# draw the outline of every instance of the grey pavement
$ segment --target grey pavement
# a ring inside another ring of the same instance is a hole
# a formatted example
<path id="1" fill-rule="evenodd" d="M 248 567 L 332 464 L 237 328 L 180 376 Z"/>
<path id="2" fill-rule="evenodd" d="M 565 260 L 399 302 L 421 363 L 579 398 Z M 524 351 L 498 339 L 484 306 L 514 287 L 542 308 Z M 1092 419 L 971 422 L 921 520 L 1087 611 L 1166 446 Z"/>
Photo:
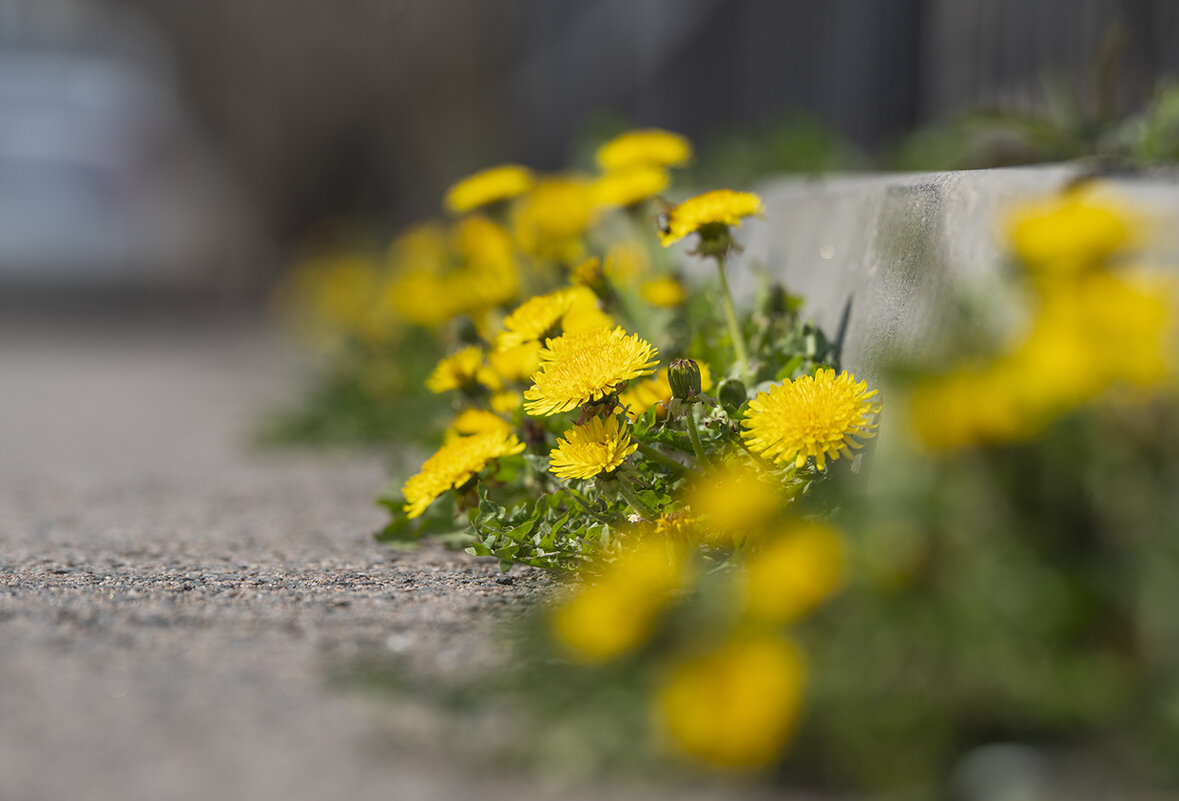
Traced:
<path id="1" fill-rule="evenodd" d="M 560 788 L 456 766 L 447 754 L 397 741 L 411 708 L 341 687 L 332 676 L 357 660 L 396 652 L 421 671 L 449 671 L 488 657 L 487 620 L 512 614 L 548 583 L 541 571 L 521 571 L 503 585 L 496 565 L 434 547 L 408 554 L 391 551 L 370 538 L 384 517 L 372 500 L 389 476 L 381 454 L 260 453 L 243 446 L 252 419 L 298 388 L 296 363 L 256 327 L 217 323 L 158 326 L 0 326 L 0 801 L 180 799 L 324 799 L 617 797 L 605 787 Z"/>

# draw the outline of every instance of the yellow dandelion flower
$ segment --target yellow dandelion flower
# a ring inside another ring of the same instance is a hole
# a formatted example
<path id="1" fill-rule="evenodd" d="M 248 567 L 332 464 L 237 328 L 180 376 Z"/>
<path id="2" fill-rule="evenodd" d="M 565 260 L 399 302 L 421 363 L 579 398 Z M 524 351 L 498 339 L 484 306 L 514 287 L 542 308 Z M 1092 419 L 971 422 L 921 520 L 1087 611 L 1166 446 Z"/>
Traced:
<path id="1" fill-rule="evenodd" d="M 801 617 L 834 593 L 843 580 L 846 558 L 843 544 L 837 532 L 830 526 L 820 522 L 796 521 L 778 536 L 769 538 L 747 560 L 744 578 L 747 614 L 754 619 L 778 623 L 788 623 Z"/>
<path id="2" fill-rule="evenodd" d="M 410 519 L 421 515 L 433 500 L 449 490 L 461 487 L 494 460 L 523 451 L 525 446 L 513 434 L 496 431 L 453 439 L 443 444 L 441 448 L 423 464 L 419 472 L 406 481 L 401 490 L 406 501 L 404 509 Z"/>
<path id="3" fill-rule="evenodd" d="M 792 462 L 797 469 L 804 466 L 808 457 L 814 457 L 818 469 L 825 469 L 827 459 L 838 459 L 840 455 L 851 457 L 850 448 L 862 447 L 856 438 L 874 437 L 879 405 L 870 401 L 878 392 L 868 390 L 866 381 L 856 382 L 850 373 L 820 368 L 813 377 L 804 376 L 760 393 L 750 404 L 749 411 L 742 425 L 748 429 L 742 435 L 751 449 L 781 464 Z"/>
<path id="4" fill-rule="evenodd" d="M 629 284 L 635 281 L 648 270 L 650 266 L 648 253 L 646 249 L 632 242 L 620 242 L 611 246 L 606 255 L 603 267 L 604 274 L 614 282 L 622 284 Z"/>
<path id="5" fill-rule="evenodd" d="M 715 474 L 695 479 L 687 491 L 685 499 L 699 524 L 699 530 L 704 540 L 713 544 L 730 547 L 760 536 L 780 519 L 786 495 L 781 483 L 768 481 L 753 468 L 738 464 L 727 467 Z"/>
<path id="6" fill-rule="evenodd" d="M 623 383 L 654 372 L 658 356 L 657 350 L 637 335 L 628 335 L 622 327 L 611 330 L 597 329 L 548 340 L 545 349 L 541 351 L 541 368 L 532 376 L 533 386 L 525 391 L 525 411 L 531 415 L 547 416 L 573 410 L 586 403 L 598 400 L 617 391 Z"/>
<path id="7" fill-rule="evenodd" d="M 1130 215 L 1118 205 L 1095 198 L 1093 192 L 1083 187 L 1066 192 L 1057 198 L 1025 206 L 1013 214 L 1008 224 L 1009 238 L 1018 257 L 1032 270 L 1047 273 L 1070 273 L 1102 263 L 1131 240 L 1133 224 Z"/>
<path id="8" fill-rule="evenodd" d="M 750 770 L 769 766 L 780 756 L 793 731 L 800 710 L 804 676 L 803 660 L 797 648 L 785 639 L 766 635 L 739 637 L 715 649 L 679 662 L 670 669 L 655 699 L 655 713 L 671 744 L 683 755 L 717 768 Z"/>
<path id="9" fill-rule="evenodd" d="M 692 158 L 693 150 L 690 141 L 682 136 L 665 130 L 652 128 L 632 130 L 615 137 L 601 145 L 596 152 L 596 160 L 600 168 L 606 171 L 613 171 L 639 166 L 671 167 L 683 165 Z"/>
<path id="10" fill-rule="evenodd" d="M 567 333 L 577 333 L 597 328 L 610 328 L 614 326 L 613 319 L 599 309 L 597 296 L 587 286 L 575 286 L 531 298 L 520 305 L 503 320 L 503 330 L 496 336 L 496 350 L 507 350 L 525 343 L 537 341 Z"/>
<path id="11" fill-rule="evenodd" d="M 517 297 L 519 290 L 519 279 L 515 253 L 510 233 L 506 228 L 481 215 L 472 215 L 457 223 L 452 233 L 452 247 L 459 265 L 450 275 L 449 287 L 451 296 L 457 300 L 459 308 L 465 312 L 480 311 L 506 305 Z"/>
<path id="12" fill-rule="evenodd" d="M 451 212 L 461 214 L 490 204 L 517 197 L 529 191 L 535 185 L 535 177 L 532 171 L 525 167 L 514 164 L 506 164 L 480 171 L 461 180 L 449 188 L 444 199 L 444 205 Z"/>
<path id="13" fill-rule="evenodd" d="M 574 267 L 570 272 L 570 283 L 588 288 L 600 295 L 607 287 L 605 269 L 600 259 L 596 257 L 592 257 Z"/>
<path id="14" fill-rule="evenodd" d="M 578 261 L 584 250 L 580 237 L 595 221 L 595 200 L 592 185 L 581 177 L 567 176 L 546 178 L 538 182 L 531 191 L 519 198 L 513 207 L 512 221 L 517 243 L 522 251 L 533 256 L 571 263 Z"/>
<path id="15" fill-rule="evenodd" d="M 620 402 L 627 407 L 627 414 L 633 419 L 638 419 L 649 407 L 658 403 L 665 403 L 671 399 L 672 391 L 667 368 L 663 368 L 653 377 L 633 384 L 620 395 Z M 701 374 L 701 391 L 708 391 L 712 386 L 710 370 L 706 363 L 698 362 Z"/>
<path id="16" fill-rule="evenodd" d="M 472 408 L 467 408 L 458 413 L 451 422 L 444 433 L 444 440 L 449 441 L 459 437 L 487 433 L 497 433 L 510 434 L 513 430 L 512 425 L 496 413 L 482 409 Z"/>
<path id="17" fill-rule="evenodd" d="M 616 416 L 604 418 L 594 416 L 582 424 L 573 426 L 550 453 L 550 471 L 560 478 L 588 479 L 600 473 L 608 473 L 618 468 L 627 457 L 637 449 L 637 443 L 631 443 L 628 427 L 622 425 Z"/>
<path id="18" fill-rule="evenodd" d="M 487 356 L 490 367 L 500 378 L 507 382 L 522 383 L 526 382 L 539 367 L 540 363 L 539 353 L 543 346 L 539 341 L 529 341 L 515 346 L 490 351 Z"/>
<path id="19" fill-rule="evenodd" d="M 753 193 L 728 190 L 714 190 L 689 199 L 670 210 L 660 231 L 661 242 L 665 248 L 693 233 L 699 233 L 703 236 L 726 231 L 730 227 L 739 227 L 745 217 L 764 214 L 764 208 L 761 198 Z"/>
<path id="20" fill-rule="evenodd" d="M 593 186 L 594 199 L 598 205 L 609 207 L 628 207 L 639 203 L 663 192 L 670 183 L 670 175 L 661 167 L 640 165 L 605 173 L 596 179 Z"/>
<path id="21" fill-rule="evenodd" d="M 497 375 L 484 364 L 483 352 L 479 346 L 468 346 L 441 360 L 427 379 L 426 387 L 436 394 L 452 390 L 470 391 L 479 383 L 493 390 L 499 390 L 502 385 Z"/>
<path id="22" fill-rule="evenodd" d="M 520 409 L 523 401 L 522 394 L 516 391 L 506 390 L 492 394 L 489 400 L 489 404 L 492 410 L 499 414 L 511 416 Z"/>
<path id="23" fill-rule="evenodd" d="M 551 620 L 554 637 L 574 658 L 587 663 L 598 663 L 617 657 L 640 646 L 653 630 L 658 615 L 670 600 L 671 594 L 684 585 L 686 566 L 683 549 L 669 547 L 662 540 L 646 539 L 627 547 L 599 576 L 586 578 L 574 596 L 556 607 Z"/>
<path id="24" fill-rule="evenodd" d="M 663 308 L 673 308 L 682 305 L 686 299 L 686 294 L 683 286 L 676 278 L 669 276 L 659 278 L 644 282 L 640 289 L 640 293 L 644 300 L 655 306 Z"/>

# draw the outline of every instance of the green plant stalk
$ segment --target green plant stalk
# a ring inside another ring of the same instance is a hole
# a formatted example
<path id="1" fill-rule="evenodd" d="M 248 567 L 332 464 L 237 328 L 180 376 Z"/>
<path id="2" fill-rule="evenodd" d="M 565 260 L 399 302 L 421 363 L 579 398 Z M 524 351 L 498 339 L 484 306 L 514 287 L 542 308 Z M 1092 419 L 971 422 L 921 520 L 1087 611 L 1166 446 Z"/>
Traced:
<path id="1" fill-rule="evenodd" d="M 659 451 L 652 446 L 636 440 L 639 453 L 654 462 L 662 466 L 678 476 L 682 476 L 688 471 L 683 465 Z"/>
<path id="2" fill-rule="evenodd" d="M 727 279 L 724 256 L 718 253 L 715 257 L 722 291 L 722 304 L 727 325 L 734 349 L 739 368 L 742 375 L 748 375 L 748 353 L 742 332 L 739 324 Z"/>
<path id="3" fill-rule="evenodd" d="M 639 498 L 629 476 L 620 471 L 618 475 L 618 482 L 617 486 L 618 490 L 623 497 L 640 516 L 648 520 L 654 521 L 659 516 L 657 512 Z"/>
<path id="4" fill-rule="evenodd" d="M 685 411 L 688 432 L 692 445 L 695 456 L 699 465 L 706 470 L 711 470 L 713 466 L 712 463 L 704 449 L 699 436 L 695 415 L 695 404 L 691 404 Z"/>

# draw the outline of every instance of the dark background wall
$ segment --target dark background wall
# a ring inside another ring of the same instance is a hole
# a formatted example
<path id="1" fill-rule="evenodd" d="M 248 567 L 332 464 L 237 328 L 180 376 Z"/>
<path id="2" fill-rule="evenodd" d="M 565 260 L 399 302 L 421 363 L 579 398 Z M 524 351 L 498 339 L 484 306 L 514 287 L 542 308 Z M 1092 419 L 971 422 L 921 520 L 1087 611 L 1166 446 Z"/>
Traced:
<path id="1" fill-rule="evenodd" d="M 566 164 L 575 143 L 604 113 L 629 123 L 675 128 L 703 144 L 724 131 L 754 133 L 795 110 L 811 113 L 871 153 L 918 125 L 978 104 L 1000 102 L 1028 108 L 1041 102 L 1044 76 L 1056 76 L 1077 89 L 1086 89 L 1102 39 L 1115 29 L 1126 36 L 1117 100 L 1124 111 L 1141 106 L 1159 80 L 1179 72 L 1179 3 L 1167 0 L 565 0 L 0 0 L 0 40 L 18 19 L 53 5 L 112 9 L 136 16 L 166 57 L 193 126 L 227 170 L 269 237 L 283 244 L 325 216 L 348 212 L 393 224 L 431 214 L 445 185 L 475 168 L 511 159 L 549 170 Z"/>

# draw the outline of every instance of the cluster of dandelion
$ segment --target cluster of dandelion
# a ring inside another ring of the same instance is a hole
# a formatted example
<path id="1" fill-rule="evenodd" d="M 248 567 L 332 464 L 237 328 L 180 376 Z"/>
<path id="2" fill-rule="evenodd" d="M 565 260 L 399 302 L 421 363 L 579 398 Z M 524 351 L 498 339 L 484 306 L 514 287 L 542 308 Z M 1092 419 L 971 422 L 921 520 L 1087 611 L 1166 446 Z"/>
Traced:
<path id="1" fill-rule="evenodd" d="M 520 290 L 537 290 L 526 298 L 486 306 L 438 333 L 450 337 L 449 354 L 439 361 L 424 383 L 451 413 L 442 446 L 384 502 L 392 514 L 382 540 L 410 540 L 437 535 L 510 564 L 573 568 L 632 539 L 635 524 L 682 511 L 683 489 L 694 478 L 737 460 L 757 464 L 796 492 L 829 476 L 828 464 L 853 454 L 874 433 L 877 405 L 865 384 L 835 370 L 834 346 L 797 316 L 797 301 L 770 287 L 754 313 L 739 316 L 729 290 L 725 264 L 737 247 L 732 231 L 764 210 L 756 194 L 716 189 L 673 206 L 652 197 L 669 186 L 669 170 L 692 155 L 688 141 L 662 130 L 623 133 L 597 149 L 598 177 L 537 177 L 518 165 L 502 166 L 474 174 L 449 189 L 445 204 L 460 220 L 497 215 L 513 240 Z M 693 287 L 679 279 L 667 248 L 688 237 L 717 267 L 717 285 Z M 397 296 L 405 306 L 427 306 L 403 286 Z"/>

